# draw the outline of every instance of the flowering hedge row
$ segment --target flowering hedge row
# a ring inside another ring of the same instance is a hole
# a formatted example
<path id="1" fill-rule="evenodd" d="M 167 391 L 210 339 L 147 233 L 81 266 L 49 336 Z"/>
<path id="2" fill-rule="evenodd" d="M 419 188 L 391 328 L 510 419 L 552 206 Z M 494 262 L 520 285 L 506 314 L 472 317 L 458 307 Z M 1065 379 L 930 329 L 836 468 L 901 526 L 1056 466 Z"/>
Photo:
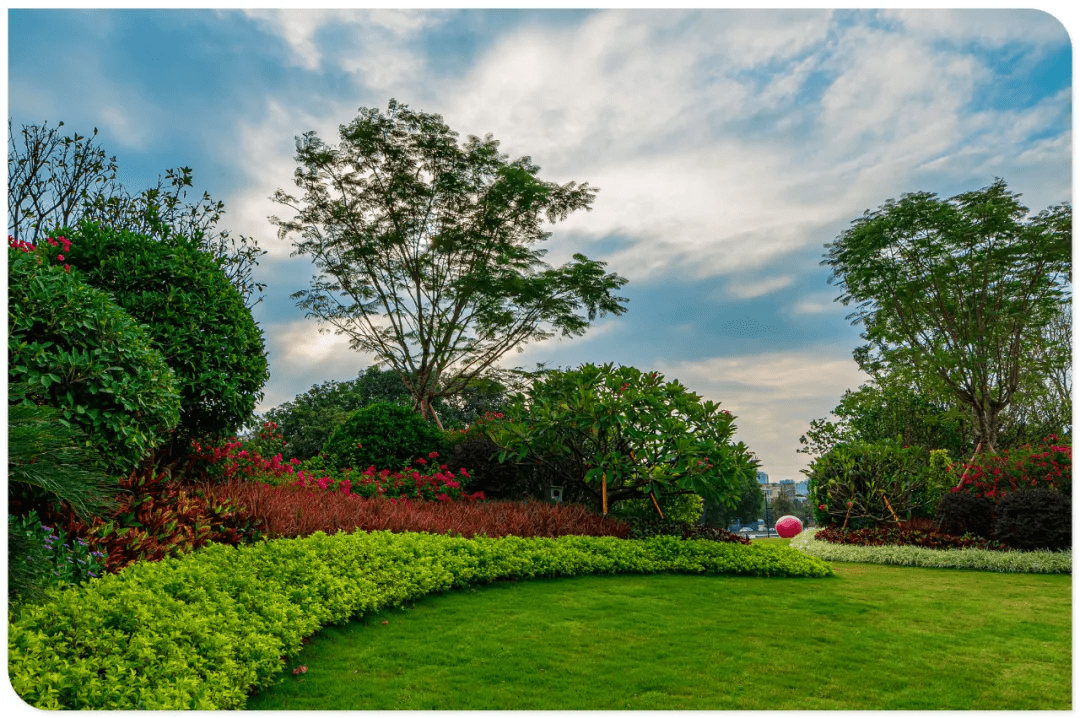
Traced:
<path id="1" fill-rule="evenodd" d="M 233 709 L 243 707 L 250 690 L 269 686 L 301 648 L 302 639 L 323 627 L 432 593 L 498 579 L 629 572 L 638 573 L 673 572 L 763 576 L 824 577 L 833 574 L 828 564 L 783 546 L 722 543 L 662 537 L 640 541 L 588 537 L 472 539 L 413 533 L 355 533 L 265 542 L 240 548 L 212 545 L 187 556 L 133 566 L 70 591 L 51 592 L 48 603 L 27 607 L 9 627 L 9 677 L 14 690 L 29 704 L 40 709 Z"/>

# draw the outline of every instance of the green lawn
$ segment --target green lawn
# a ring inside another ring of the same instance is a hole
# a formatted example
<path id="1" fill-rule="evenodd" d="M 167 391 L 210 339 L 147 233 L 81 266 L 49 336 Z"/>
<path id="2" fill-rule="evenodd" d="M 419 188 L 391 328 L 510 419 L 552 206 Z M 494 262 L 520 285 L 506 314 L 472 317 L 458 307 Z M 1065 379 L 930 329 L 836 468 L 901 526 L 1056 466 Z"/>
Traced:
<path id="1" fill-rule="evenodd" d="M 1071 575 L 1016 574 L 836 563 L 836 578 L 810 580 L 671 575 L 595 576 L 502 583 L 427 597 L 408 606 L 318 632 L 298 660 L 309 668 L 303 675 L 285 674 L 275 687 L 248 699 L 249 710 L 338 709 L 419 709 L 608 710 L 612 709 L 817 710 L 1071 709 Z"/>

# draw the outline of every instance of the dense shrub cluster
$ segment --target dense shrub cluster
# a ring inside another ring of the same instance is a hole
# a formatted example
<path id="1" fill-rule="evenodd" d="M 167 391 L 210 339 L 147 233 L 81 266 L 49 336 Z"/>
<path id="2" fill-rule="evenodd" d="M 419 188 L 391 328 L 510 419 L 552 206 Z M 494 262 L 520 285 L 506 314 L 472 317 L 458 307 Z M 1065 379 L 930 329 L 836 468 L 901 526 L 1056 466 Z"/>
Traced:
<path id="1" fill-rule="evenodd" d="M 991 500 L 971 493 L 959 492 L 943 495 L 938 506 L 935 529 L 940 533 L 957 536 L 968 534 L 978 537 L 987 538 L 993 536 L 994 506 Z"/>
<path id="2" fill-rule="evenodd" d="M 928 466 L 925 448 L 904 445 L 898 440 L 867 442 L 858 441 L 838 445 L 812 462 L 808 474 L 809 499 L 816 508 L 814 515 L 815 521 L 822 526 L 847 523 L 854 526 L 873 525 L 891 519 L 893 512 L 903 516 L 909 511 L 921 511 L 929 500 L 922 489 L 926 486 Z"/>
<path id="3" fill-rule="evenodd" d="M 161 354 L 174 374 L 180 399 L 179 422 L 170 440 L 172 453 L 183 456 L 191 438 L 224 439 L 239 430 L 251 415 L 269 374 L 262 331 L 257 325 L 238 290 L 230 283 L 217 259 L 200 247 L 198 239 L 178 234 L 157 238 L 83 221 L 69 235 L 74 245 L 65 253 L 73 274 L 89 285 L 106 293 L 149 334 L 150 346 Z"/>
<path id="4" fill-rule="evenodd" d="M 67 239 L 47 240 L 66 243 L 60 248 L 45 242 L 29 251 L 9 240 L 8 261 L 8 404 L 25 402 L 56 407 L 62 420 L 82 431 L 89 440 L 102 468 L 127 474 L 152 448 L 164 441 L 179 419 L 180 400 L 174 375 L 161 353 L 152 346 L 152 337 L 103 291 L 89 286 L 57 263 L 66 260 Z"/>
<path id="5" fill-rule="evenodd" d="M 397 467 L 433 452 L 445 452 L 445 440 L 441 432 L 410 407 L 387 402 L 376 402 L 355 412 L 331 434 L 322 450 L 334 468 L 350 467 L 359 471 L 370 467 Z"/>
<path id="6" fill-rule="evenodd" d="M 1057 492 L 1042 487 L 1009 493 L 997 507 L 997 513 L 994 529 L 999 539 L 1010 546 L 1022 550 L 1063 550 L 1071 547 L 1071 500 Z"/>
<path id="7" fill-rule="evenodd" d="M 436 592 L 506 578 L 634 572 L 639 573 L 674 572 L 761 576 L 824 577 L 833 573 L 825 562 L 783 546 L 733 544 L 660 537 L 642 541 L 590 537 L 471 539 L 415 533 L 358 533 L 264 542 L 238 549 L 216 544 L 181 558 L 141 564 L 70 591 L 53 594 L 48 603 L 28 608 L 9 628 L 9 677 L 14 690 L 30 705 L 43 709 L 233 709 L 243 707 L 249 691 L 271 685 L 288 660 L 299 653 L 302 639 L 322 627 Z"/>
<path id="8" fill-rule="evenodd" d="M 258 518 L 270 538 L 307 536 L 317 531 L 408 531 L 458 535 L 466 537 L 481 536 L 555 537 L 569 535 L 628 537 L 630 531 L 627 525 L 614 519 L 595 515 L 579 505 L 490 501 L 449 503 L 403 499 L 367 498 L 331 490 L 306 490 L 291 486 L 277 487 L 247 482 L 232 482 L 214 488 L 214 495 L 220 500 L 244 505 Z"/>

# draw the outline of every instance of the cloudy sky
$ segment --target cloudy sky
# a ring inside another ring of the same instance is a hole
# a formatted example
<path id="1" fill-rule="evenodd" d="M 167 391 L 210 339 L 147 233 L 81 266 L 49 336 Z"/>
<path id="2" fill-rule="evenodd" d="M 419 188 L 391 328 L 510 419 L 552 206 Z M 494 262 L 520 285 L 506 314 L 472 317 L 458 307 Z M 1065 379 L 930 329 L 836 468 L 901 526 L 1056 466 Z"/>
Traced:
<path id="1" fill-rule="evenodd" d="M 550 340 L 506 356 L 504 367 L 614 362 L 662 372 L 737 415 L 738 437 L 755 451 L 772 480 L 802 477 L 806 456 L 795 452 L 811 420 L 828 415 L 843 393 L 866 380 L 850 356 L 860 339 L 820 263 L 825 245 L 865 211 L 909 191 L 932 191 L 946 198 L 1004 178 L 1034 212 L 1072 198 L 1072 50 L 1063 22 L 1039 10 L 712 10 L 683 11 L 565 10 L 9 10 L 8 113 L 14 125 L 61 121 L 74 132 L 99 131 L 100 144 L 119 161 L 122 182 L 135 193 L 172 167 L 193 167 L 195 197 L 206 191 L 227 205 L 220 227 L 255 238 L 267 252 L 256 272 L 268 288 L 253 313 L 266 335 L 271 375 L 260 412 L 291 399 L 319 382 L 352 379 L 373 360 L 350 350 L 344 338 L 321 335 L 288 296 L 307 285 L 315 271 L 308 258 L 290 258 L 291 242 L 280 241 L 266 217 L 290 212 L 268 199 L 277 188 L 293 191 L 295 138 L 310 129 L 331 144 L 362 107 L 385 108 L 389 99 L 441 116 L 460 136 L 492 134 L 511 158 L 530 155 L 548 182 L 586 182 L 600 189 L 592 209 L 553 227 L 547 260 L 556 266 L 580 251 L 631 281 L 618 293 L 629 299 L 625 315 L 600 319 L 583 338 Z"/>

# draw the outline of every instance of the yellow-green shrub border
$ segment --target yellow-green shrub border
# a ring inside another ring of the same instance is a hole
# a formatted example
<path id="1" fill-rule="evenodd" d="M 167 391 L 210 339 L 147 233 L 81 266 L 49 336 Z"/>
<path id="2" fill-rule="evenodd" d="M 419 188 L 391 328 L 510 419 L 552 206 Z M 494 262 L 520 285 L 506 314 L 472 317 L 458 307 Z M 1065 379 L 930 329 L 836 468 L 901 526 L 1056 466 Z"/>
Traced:
<path id="1" fill-rule="evenodd" d="M 571 576 L 591 573 L 676 572 L 742 575 L 825 577 L 833 574 L 827 563 L 782 546 L 732 544 L 659 537 L 634 542 L 606 537 L 468 539 L 430 534 L 381 532 L 326 535 L 321 532 L 307 538 L 275 540 L 238 548 L 214 544 L 186 556 L 137 565 L 70 590 L 51 593 L 47 603 L 25 608 L 9 629 L 9 675 L 14 689 L 28 704 L 45 709 L 230 709 L 242 707 L 250 690 L 270 685 L 288 658 L 298 654 L 302 639 L 329 625 L 431 593 L 509 577 Z"/>

